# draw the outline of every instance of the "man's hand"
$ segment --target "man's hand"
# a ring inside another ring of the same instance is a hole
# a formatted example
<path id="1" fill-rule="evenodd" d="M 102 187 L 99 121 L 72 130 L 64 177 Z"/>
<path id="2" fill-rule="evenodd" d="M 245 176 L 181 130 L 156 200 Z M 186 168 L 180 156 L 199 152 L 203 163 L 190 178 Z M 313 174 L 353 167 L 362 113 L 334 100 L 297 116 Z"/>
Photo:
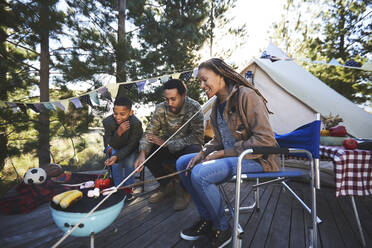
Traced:
<path id="1" fill-rule="evenodd" d="M 118 128 L 117 131 L 117 135 L 120 136 L 125 132 L 130 129 L 130 125 L 129 120 L 122 122 Z"/>
<path id="2" fill-rule="evenodd" d="M 161 146 L 164 142 L 165 141 L 161 138 L 155 135 L 151 134 L 147 134 L 146 137 L 147 141 L 150 143 L 157 144 L 155 145 Z M 168 145 L 166 144 L 163 146 L 165 147 Z"/>
<path id="3" fill-rule="evenodd" d="M 187 169 L 192 169 L 194 166 L 202 161 L 204 157 L 204 153 L 202 152 L 200 152 L 194 156 L 189 162 L 186 168 Z M 185 173 L 186 177 L 188 175 L 188 171 L 186 171 Z"/>
<path id="4" fill-rule="evenodd" d="M 141 166 L 137 171 L 137 167 L 138 167 L 143 164 L 143 163 L 145 160 L 145 152 L 143 151 L 141 151 L 138 156 L 138 157 L 135 162 L 134 164 L 134 168 L 137 172 L 141 172 L 143 170 L 144 166 Z"/>
<path id="5" fill-rule="evenodd" d="M 112 166 L 117 161 L 118 157 L 114 155 L 114 156 L 111 157 L 104 162 L 105 166 Z"/>
<path id="6" fill-rule="evenodd" d="M 207 154 L 209 155 L 205 157 L 203 161 L 204 162 L 217 159 L 224 157 L 224 150 L 218 150 L 220 151 L 215 151 L 209 154 Z"/>

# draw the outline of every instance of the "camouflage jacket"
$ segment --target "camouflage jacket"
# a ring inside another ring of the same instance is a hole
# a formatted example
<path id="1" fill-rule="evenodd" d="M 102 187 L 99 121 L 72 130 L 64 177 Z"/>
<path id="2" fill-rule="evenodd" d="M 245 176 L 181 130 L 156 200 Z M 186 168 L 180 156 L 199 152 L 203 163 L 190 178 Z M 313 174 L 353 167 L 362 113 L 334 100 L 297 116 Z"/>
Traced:
<path id="1" fill-rule="evenodd" d="M 145 137 L 146 134 L 152 134 L 160 137 L 165 140 L 167 139 L 195 114 L 195 113 L 202 108 L 198 102 L 188 97 L 186 97 L 183 105 L 179 113 L 175 114 L 169 111 L 169 107 L 164 102 L 157 105 L 152 117 L 140 142 L 140 150 L 144 150 L 146 154 L 151 150 L 152 144 L 147 141 Z M 168 143 L 168 150 L 172 153 L 180 151 L 188 145 L 195 144 L 203 145 L 204 135 L 204 126 L 203 124 L 204 118 L 201 110 L 195 117 L 172 138 Z"/>

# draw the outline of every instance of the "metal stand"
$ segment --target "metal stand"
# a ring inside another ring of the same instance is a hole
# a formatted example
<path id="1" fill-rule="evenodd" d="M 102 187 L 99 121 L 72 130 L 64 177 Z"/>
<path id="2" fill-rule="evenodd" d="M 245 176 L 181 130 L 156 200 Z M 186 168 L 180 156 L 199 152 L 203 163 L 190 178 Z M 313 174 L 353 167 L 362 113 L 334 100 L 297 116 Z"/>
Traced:
<path id="1" fill-rule="evenodd" d="M 90 235 L 90 247 L 93 248 L 94 248 L 94 233 L 93 231 Z"/>
<path id="2" fill-rule="evenodd" d="M 361 238 L 363 246 L 364 247 L 366 247 L 366 242 L 364 236 L 362 227 L 360 221 L 357 208 L 356 205 L 355 200 L 353 195 L 351 195 L 351 201 L 353 209 L 357 223 Z"/>

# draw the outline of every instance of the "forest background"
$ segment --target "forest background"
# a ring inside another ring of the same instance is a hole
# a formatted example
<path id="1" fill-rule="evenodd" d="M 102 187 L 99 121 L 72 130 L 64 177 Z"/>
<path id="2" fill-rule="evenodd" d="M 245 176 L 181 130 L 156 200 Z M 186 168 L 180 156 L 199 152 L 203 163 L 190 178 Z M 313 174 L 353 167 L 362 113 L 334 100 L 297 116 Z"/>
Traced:
<path id="1" fill-rule="evenodd" d="M 372 7 L 368 1 L 334 0 L 302 0 L 260 1 L 267 8 L 274 7 L 268 11 L 255 12 L 255 5 L 252 1 L 234 0 L 75 0 L 0 0 L 0 101 L 21 102 L 44 102 L 78 96 L 112 82 L 118 83 L 149 78 L 193 69 L 202 61 L 210 57 L 221 57 L 239 70 L 254 56 L 259 56 L 266 44 L 258 44 L 257 29 L 262 29 L 266 40 L 271 40 L 292 58 L 305 58 L 311 61 L 321 60 L 328 62 L 335 58 L 341 65 L 350 59 L 361 65 L 372 59 Z M 85 106 L 77 110 L 71 103 L 68 112 L 45 110 L 38 114 L 29 109 L 15 112 L 10 108 L 0 108 L 0 188 L 4 189 L 21 179 L 27 169 L 51 162 L 60 164 L 67 170 L 101 169 L 104 157 L 101 126 L 102 118 L 111 112 L 112 103 L 106 99 L 100 99 L 100 106 Z M 301 65 L 335 90 L 368 111 L 372 106 L 371 73 L 348 68 L 310 63 L 298 60 Z M 136 84 L 120 85 L 118 95 L 127 94 L 136 102 L 135 112 L 140 115 L 145 125 L 155 104 L 162 101 L 161 85 L 157 84 L 139 93 Z M 190 96 L 201 103 L 205 101 L 196 79 L 192 78 L 187 83 Z M 244 22 L 247 15 L 256 17 L 257 21 Z M 259 15 L 266 16 L 265 23 L 259 19 Z"/>

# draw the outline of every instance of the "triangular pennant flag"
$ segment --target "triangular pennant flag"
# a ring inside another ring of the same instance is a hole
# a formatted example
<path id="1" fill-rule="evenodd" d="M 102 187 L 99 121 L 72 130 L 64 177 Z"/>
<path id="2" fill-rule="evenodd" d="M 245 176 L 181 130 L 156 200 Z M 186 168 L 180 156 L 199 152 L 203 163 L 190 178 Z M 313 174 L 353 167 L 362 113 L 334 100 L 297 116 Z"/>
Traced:
<path id="1" fill-rule="evenodd" d="M 341 64 L 334 58 L 333 57 L 329 63 L 330 65 L 341 66 Z"/>
<path id="2" fill-rule="evenodd" d="M 160 80 L 163 84 L 164 83 L 168 81 L 169 80 L 169 76 L 167 75 L 163 76 L 162 76 Z"/>
<path id="3" fill-rule="evenodd" d="M 90 105 L 92 108 L 93 106 L 93 105 L 90 99 L 89 95 L 83 95 L 79 97 L 80 101 L 83 103 Z"/>
<path id="4" fill-rule="evenodd" d="M 197 68 L 193 70 L 193 78 L 196 78 L 198 73 L 198 69 Z"/>
<path id="5" fill-rule="evenodd" d="M 0 101 L 0 108 L 4 108 L 8 106 L 4 103 L 6 102 Z"/>
<path id="6" fill-rule="evenodd" d="M 182 73 L 174 73 L 173 75 L 172 73 L 172 78 L 175 79 L 179 79 L 179 78 L 181 74 Z"/>
<path id="7" fill-rule="evenodd" d="M 71 102 L 67 99 L 60 101 L 61 105 L 63 105 L 64 109 L 64 112 L 67 112 L 69 108 L 70 103 Z"/>
<path id="8" fill-rule="evenodd" d="M 362 65 L 361 69 L 368 71 L 372 71 L 372 61 L 370 60 L 368 61 Z"/>
<path id="9" fill-rule="evenodd" d="M 27 104 L 25 105 L 34 111 L 34 112 L 39 113 L 40 111 L 36 108 L 34 104 Z"/>
<path id="10" fill-rule="evenodd" d="M 106 87 L 101 87 L 103 88 L 98 89 L 98 91 L 100 94 L 102 99 L 106 99 L 110 101 L 112 101 L 112 98 L 110 93 L 107 89 Z"/>
<path id="11" fill-rule="evenodd" d="M 270 59 L 271 56 L 268 54 L 267 53 L 265 50 L 261 55 L 260 58 L 263 59 Z"/>
<path id="12" fill-rule="evenodd" d="M 89 93 L 90 98 L 92 102 L 93 102 L 97 105 L 101 105 L 100 104 L 97 92 L 96 91 L 92 91 L 94 92 Z"/>
<path id="13" fill-rule="evenodd" d="M 186 82 L 190 80 L 191 76 L 191 71 L 189 72 L 185 72 L 181 74 L 183 77 L 183 78 Z"/>
<path id="14" fill-rule="evenodd" d="M 110 83 L 106 85 L 106 86 L 112 97 L 116 97 L 119 89 L 119 84 L 115 83 Z"/>
<path id="15" fill-rule="evenodd" d="M 150 78 L 152 79 L 148 79 L 148 83 L 149 85 L 153 83 L 157 82 L 158 79 L 156 78 Z"/>
<path id="16" fill-rule="evenodd" d="M 61 104 L 62 103 L 58 101 L 56 102 L 52 102 L 53 105 L 63 111 L 65 111 L 65 107 Z"/>
<path id="17" fill-rule="evenodd" d="M 8 105 L 12 108 L 14 113 L 16 113 L 18 109 L 17 105 L 15 103 L 11 102 L 7 102 Z"/>
<path id="18" fill-rule="evenodd" d="M 45 108 L 53 111 L 57 111 L 56 110 L 53 105 L 49 102 L 44 102 L 46 103 L 43 103 Z"/>
<path id="19" fill-rule="evenodd" d="M 352 60 L 348 60 L 345 64 L 345 66 L 356 67 L 361 67 L 361 64 L 351 59 Z"/>
<path id="20" fill-rule="evenodd" d="M 138 92 L 142 92 L 146 84 L 146 81 L 148 80 L 143 80 L 141 81 L 140 81 L 136 83 L 138 90 Z"/>
<path id="21" fill-rule="evenodd" d="M 324 61 L 312 61 L 312 63 L 317 64 L 328 64 Z"/>
<path id="22" fill-rule="evenodd" d="M 44 111 L 45 109 L 44 105 L 40 103 L 35 103 L 34 105 L 38 110 L 40 112 Z"/>
<path id="23" fill-rule="evenodd" d="M 76 108 L 83 108 L 83 106 L 80 101 L 78 97 L 76 97 L 69 100 L 74 104 Z"/>
<path id="24" fill-rule="evenodd" d="M 22 111 L 23 112 L 26 114 L 27 114 L 27 110 L 25 104 L 21 103 L 18 103 L 16 104 Z"/>

